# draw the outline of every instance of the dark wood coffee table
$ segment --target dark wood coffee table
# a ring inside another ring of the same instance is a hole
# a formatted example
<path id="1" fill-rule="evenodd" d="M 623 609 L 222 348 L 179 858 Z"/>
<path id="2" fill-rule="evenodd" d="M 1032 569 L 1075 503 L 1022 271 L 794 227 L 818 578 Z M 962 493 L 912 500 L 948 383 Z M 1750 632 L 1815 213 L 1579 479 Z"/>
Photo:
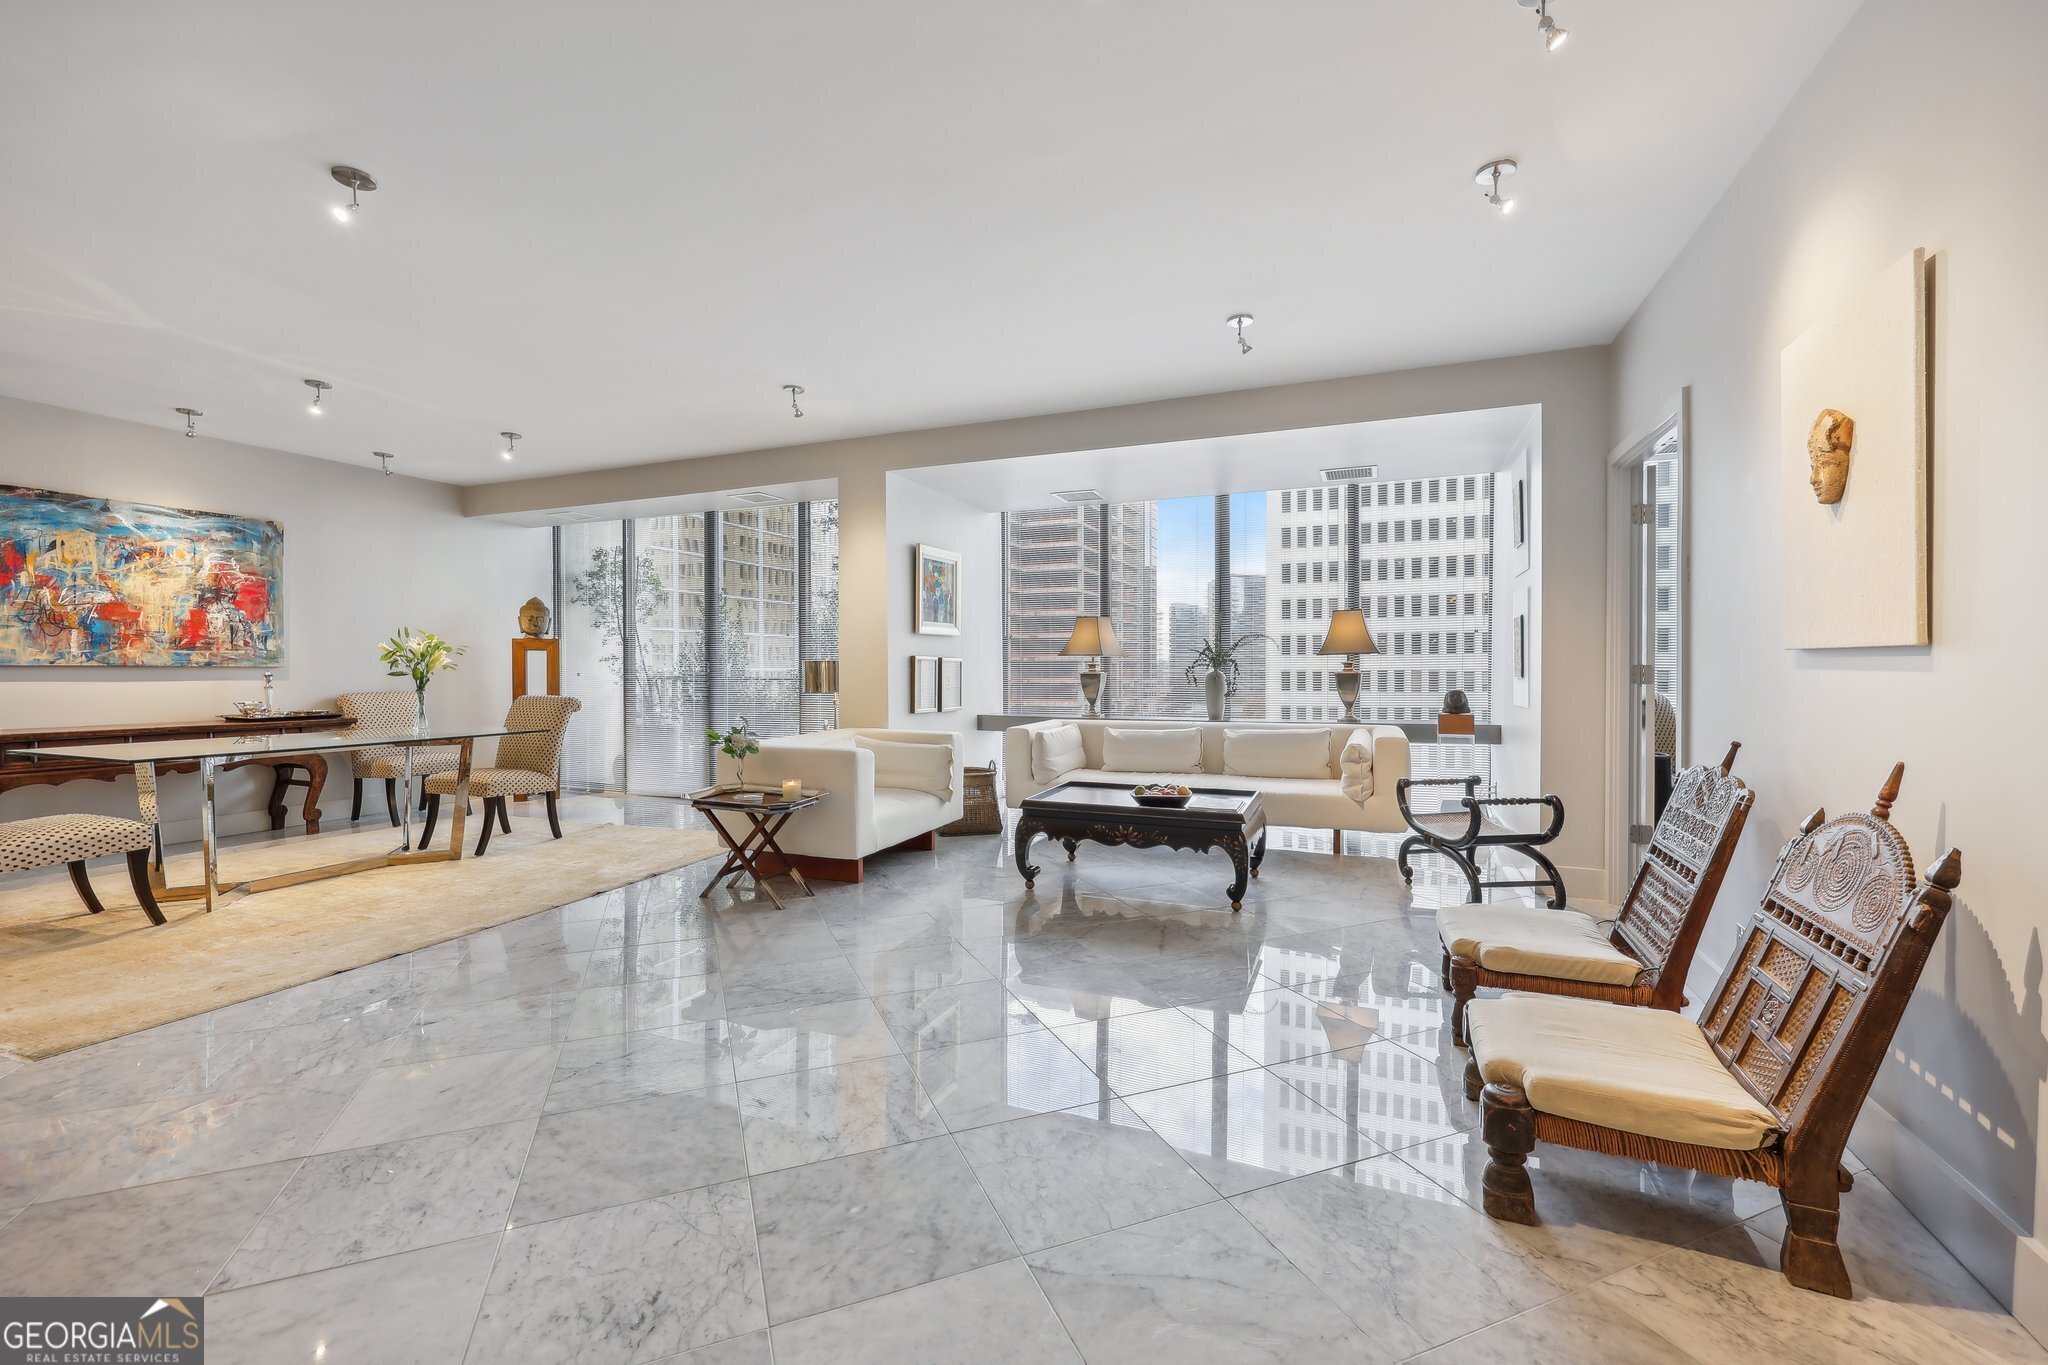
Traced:
<path id="1" fill-rule="evenodd" d="M 1139 847 L 1167 846 L 1204 852 L 1218 847 L 1229 854 L 1236 874 L 1228 892 L 1233 911 L 1238 911 L 1249 880 L 1256 877 L 1266 849 L 1266 824 L 1261 793 L 1248 790 L 1195 787 L 1188 806 L 1177 808 L 1139 805 L 1128 785 L 1094 782 L 1068 782 L 1024 799 L 1015 835 L 1015 862 L 1030 889 L 1040 869 L 1028 861 L 1029 846 L 1040 833 L 1064 846 L 1071 862 L 1080 842 Z"/>

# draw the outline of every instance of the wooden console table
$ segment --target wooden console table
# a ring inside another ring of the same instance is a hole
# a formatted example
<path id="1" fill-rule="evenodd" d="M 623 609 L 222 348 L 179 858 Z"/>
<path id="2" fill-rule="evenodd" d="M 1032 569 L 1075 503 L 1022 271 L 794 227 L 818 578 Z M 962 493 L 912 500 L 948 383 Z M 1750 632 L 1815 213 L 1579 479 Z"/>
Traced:
<path id="1" fill-rule="evenodd" d="M 79 780 L 112 781 L 128 774 L 125 768 L 98 762 L 21 752 L 55 747 L 328 731 L 347 727 L 352 722 L 338 712 L 322 711 L 293 715 L 232 720 L 220 719 L 152 724 L 45 727 L 0 731 L 0 793 L 29 786 L 56 785 Z M 322 814 L 318 803 L 327 773 L 327 759 L 320 753 L 256 755 L 224 765 L 229 769 L 260 764 L 274 773 L 268 808 L 272 830 L 283 829 L 287 815 L 286 797 L 292 786 L 306 789 L 302 812 L 308 834 L 318 833 Z M 197 760 L 159 763 L 158 772 L 197 772 Z"/>

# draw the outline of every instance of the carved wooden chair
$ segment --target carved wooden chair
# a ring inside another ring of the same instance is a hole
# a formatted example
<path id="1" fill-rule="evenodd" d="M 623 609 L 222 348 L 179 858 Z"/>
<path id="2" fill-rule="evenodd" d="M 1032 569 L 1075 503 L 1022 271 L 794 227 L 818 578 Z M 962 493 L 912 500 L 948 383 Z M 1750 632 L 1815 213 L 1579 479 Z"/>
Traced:
<path id="1" fill-rule="evenodd" d="M 1799 1287 L 1847 1298 L 1852 1290 L 1837 1240 L 1840 1195 L 1852 1185 L 1841 1154 L 1947 913 L 1962 870 L 1959 850 L 1944 853 L 1916 890 L 1911 852 L 1888 818 L 1904 768 L 1896 766 L 1869 815 L 1811 816 L 1785 850 L 1699 1025 L 1677 1014 L 1584 1000 L 1518 994 L 1474 1002 L 1468 1010 L 1473 1052 L 1464 1077 L 1467 1095 L 1483 1102 L 1483 1135 L 1489 1158 L 1482 1181 L 1485 1212 L 1506 1222 L 1537 1223 L 1526 1158 L 1540 1141 L 1766 1183 L 1779 1189 L 1788 1224 L 1780 1262 L 1786 1278 Z"/>
<path id="2" fill-rule="evenodd" d="M 1682 990 L 1699 940 L 1755 796 L 1731 771 L 1740 743 L 1733 743 L 1718 767 L 1699 766 L 1683 771 L 1653 833 L 1647 855 L 1611 927 L 1581 911 L 1510 905 L 1451 905 L 1438 910 L 1437 923 L 1443 947 L 1442 984 L 1455 998 L 1450 1028 L 1455 1045 L 1466 1046 L 1466 1008 L 1480 987 L 1529 991 L 1677 1011 L 1686 1003 Z"/>

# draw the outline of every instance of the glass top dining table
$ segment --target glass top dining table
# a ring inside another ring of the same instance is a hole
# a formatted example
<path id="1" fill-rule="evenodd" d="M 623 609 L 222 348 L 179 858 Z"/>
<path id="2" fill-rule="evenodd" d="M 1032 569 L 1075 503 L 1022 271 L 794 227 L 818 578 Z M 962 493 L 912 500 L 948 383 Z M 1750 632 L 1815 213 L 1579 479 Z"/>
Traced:
<path id="1" fill-rule="evenodd" d="M 475 740 L 545 732 L 545 727 L 436 726 L 427 731 L 410 727 L 394 730 L 243 734 L 187 739 L 59 746 L 9 750 L 13 756 L 31 761 L 59 758 L 133 767 L 136 777 L 141 819 L 155 831 L 158 824 L 156 764 L 196 764 L 202 781 L 201 832 L 202 879 L 198 885 L 176 886 L 165 883 L 160 836 L 155 836 L 158 853 L 150 876 L 159 900 L 203 899 L 209 912 L 243 895 L 376 868 L 424 862 L 460 860 Z M 398 747 L 402 759 L 401 844 L 391 852 L 222 885 L 219 877 L 216 779 L 222 768 L 253 758 L 316 754 L 380 747 Z M 438 746 L 459 750 L 447 850 L 412 847 L 413 750 Z"/>

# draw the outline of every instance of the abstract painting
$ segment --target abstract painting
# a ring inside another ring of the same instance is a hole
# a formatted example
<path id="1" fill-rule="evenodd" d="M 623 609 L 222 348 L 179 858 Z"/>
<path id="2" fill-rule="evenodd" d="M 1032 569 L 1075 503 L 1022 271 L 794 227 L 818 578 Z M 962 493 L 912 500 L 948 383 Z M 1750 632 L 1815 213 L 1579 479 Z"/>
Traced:
<path id="1" fill-rule="evenodd" d="M 205 666 L 262 666 L 280 662 L 282 640 L 282 531 L 278 524 L 263 520 L 0 485 L 0 665 Z"/>
<path id="2" fill-rule="evenodd" d="M 914 550 L 914 629 L 916 633 L 960 635 L 960 556 L 956 553 L 920 544 Z"/>
<path id="3" fill-rule="evenodd" d="M 1781 352 L 1779 498 L 1783 511 L 1783 645 L 1789 649 L 1924 646 L 1931 641 L 1929 475 L 1930 263 L 1922 250 L 1897 260 Z"/>

